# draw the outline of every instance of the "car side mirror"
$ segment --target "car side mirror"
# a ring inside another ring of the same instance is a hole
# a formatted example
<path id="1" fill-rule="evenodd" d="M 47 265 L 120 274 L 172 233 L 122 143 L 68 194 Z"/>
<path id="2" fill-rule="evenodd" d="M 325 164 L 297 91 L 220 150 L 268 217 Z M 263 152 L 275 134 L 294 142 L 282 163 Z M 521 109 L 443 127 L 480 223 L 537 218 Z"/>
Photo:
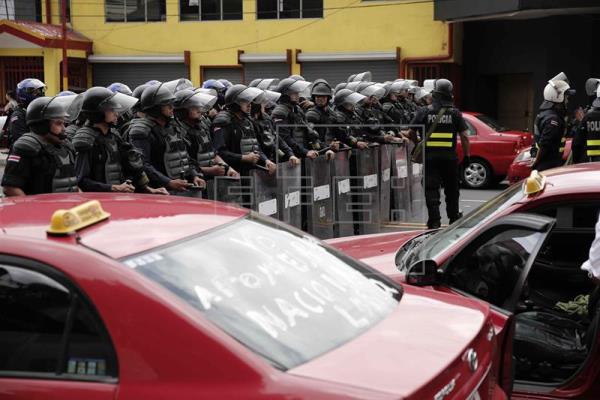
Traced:
<path id="1" fill-rule="evenodd" d="M 418 286 L 431 286 L 436 284 L 440 282 L 438 268 L 438 266 L 436 262 L 432 260 L 423 260 L 425 261 L 420 261 L 410 266 L 407 272 L 406 277 L 406 282 L 411 285 Z"/>

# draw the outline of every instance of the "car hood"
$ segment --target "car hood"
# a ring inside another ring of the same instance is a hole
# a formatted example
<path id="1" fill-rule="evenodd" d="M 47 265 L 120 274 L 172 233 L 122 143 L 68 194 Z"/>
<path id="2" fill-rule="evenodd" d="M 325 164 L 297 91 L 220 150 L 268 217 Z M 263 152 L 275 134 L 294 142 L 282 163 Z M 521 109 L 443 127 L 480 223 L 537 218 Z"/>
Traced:
<path id="1" fill-rule="evenodd" d="M 454 380 L 455 387 L 449 398 L 466 398 L 485 374 L 492 360 L 493 344 L 487 335 L 491 327 L 489 320 L 489 307 L 479 302 L 430 290 L 404 286 L 404 294 L 395 310 L 385 319 L 357 338 L 307 363 L 287 371 L 291 374 L 313 379 L 318 379 L 380 392 L 386 392 L 402 398 L 432 398 Z M 469 349 L 475 349 L 478 354 L 480 365 L 475 372 L 469 369 L 464 356 Z"/>
<path id="2" fill-rule="evenodd" d="M 350 256 L 361 261 L 394 280 L 398 282 L 404 281 L 404 274 L 399 271 L 395 264 L 395 256 L 398 250 L 409 240 L 425 232 L 424 230 L 417 230 L 413 231 L 357 236 L 353 236 L 328 240 L 326 242 L 337 249 Z"/>

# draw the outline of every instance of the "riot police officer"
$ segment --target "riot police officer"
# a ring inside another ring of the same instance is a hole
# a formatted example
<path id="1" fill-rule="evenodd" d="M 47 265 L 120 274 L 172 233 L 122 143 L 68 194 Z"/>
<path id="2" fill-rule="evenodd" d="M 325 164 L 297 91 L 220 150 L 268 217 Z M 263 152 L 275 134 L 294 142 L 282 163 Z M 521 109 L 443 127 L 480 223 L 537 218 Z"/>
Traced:
<path id="1" fill-rule="evenodd" d="M 311 89 L 311 100 L 314 105 L 306 111 L 306 119 L 309 124 L 318 125 L 330 125 L 334 123 L 334 111 L 330 105 L 330 103 L 333 97 L 333 90 L 327 81 L 323 79 L 318 79 L 313 82 Z M 332 137 L 330 131 L 331 127 L 318 126 L 312 128 L 318 133 L 320 141 L 329 145 L 333 151 L 339 151 L 339 142 Z"/>
<path id="2" fill-rule="evenodd" d="M 596 99 L 592 102 L 591 107 L 584 116 L 574 137 L 572 143 L 573 162 L 577 163 L 592 162 L 600 161 L 600 85 L 596 90 Z"/>
<path id="3" fill-rule="evenodd" d="M 387 92 L 384 95 L 381 102 L 383 111 L 394 124 L 408 124 L 410 120 L 407 117 L 404 109 L 400 106 L 399 99 L 403 86 L 402 82 L 398 81 L 383 85 Z"/>
<path id="4" fill-rule="evenodd" d="M 132 121 L 128 133 L 129 139 L 134 146 L 142 152 L 145 171 L 152 187 L 166 187 L 171 194 L 195 196 L 196 190 L 205 187 L 205 182 L 200 177 L 188 154 L 187 148 L 183 135 L 173 122 L 173 104 L 176 98 L 171 91 L 162 84 L 146 87 L 141 95 L 140 106 L 145 115 Z M 195 193 L 188 193 L 192 189 Z"/>
<path id="5" fill-rule="evenodd" d="M 535 120 L 535 137 L 537 152 L 532 167 L 540 171 L 560 166 L 564 163 L 562 157 L 566 140 L 565 136 L 566 126 L 565 120 L 566 112 L 566 104 L 570 95 L 574 94 L 574 90 L 570 89 L 567 77 L 564 73 L 560 73 L 549 81 L 544 90 L 544 101 L 540 107 L 540 111 Z"/>
<path id="6" fill-rule="evenodd" d="M 202 88 L 215 90 L 217 93 L 218 99 L 216 103 L 213 108 L 209 111 L 208 116 L 211 120 L 215 118 L 219 111 L 223 110 L 225 106 L 225 101 L 224 97 L 227 90 L 226 86 L 218 80 L 210 79 L 202 83 Z"/>
<path id="7" fill-rule="evenodd" d="M 307 157 L 313 159 L 319 156 L 319 151 L 324 149 L 324 143 L 322 143 L 317 132 L 308 125 L 303 112 L 299 104 L 301 93 L 310 86 L 310 82 L 302 80 L 295 80 L 292 78 L 287 78 L 280 81 L 275 91 L 282 94 L 277 105 L 273 110 L 271 115 L 276 128 L 278 130 L 281 139 L 285 140 L 292 149 L 297 157 L 302 158 Z M 292 126 L 283 126 L 285 125 L 294 125 Z"/>
<path id="8" fill-rule="evenodd" d="M 85 118 L 81 114 L 81 108 L 85 92 L 77 95 L 76 96 L 67 111 L 69 116 L 66 119 L 66 127 L 65 132 L 68 141 L 72 142 L 77 130 L 85 123 Z"/>
<path id="9" fill-rule="evenodd" d="M 133 92 L 129 86 L 119 82 L 115 82 L 110 85 L 106 87 L 113 93 L 120 93 L 129 96 L 133 96 Z M 120 112 L 118 116 L 118 120 L 115 126 L 119 134 L 122 130 L 124 125 L 134 117 L 130 109 L 126 111 Z"/>
<path id="10" fill-rule="evenodd" d="M 330 131 L 332 138 L 352 148 L 364 149 L 368 147 L 368 142 L 360 139 L 360 128 L 358 127 L 362 122 L 355 110 L 357 105 L 365 100 L 366 97 L 349 89 L 341 89 L 335 93 L 333 100 L 335 108 L 333 116 L 333 123 L 339 126 L 332 127 Z"/>
<path id="11" fill-rule="evenodd" d="M 179 90 L 175 95 L 175 99 L 174 108 L 177 122 L 184 133 L 188 146 L 188 152 L 201 172 L 206 177 L 222 176 L 237 177 L 239 176 L 235 169 L 226 164 L 220 156 L 216 153 L 210 133 L 210 124 L 206 123 L 207 118 L 204 114 L 216 103 L 218 97 L 207 94 L 198 93 L 190 89 Z"/>
<path id="12" fill-rule="evenodd" d="M 35 99 L 44 95 L 46 86 L 42 81 L 32 78 L 28 78 L 18 82 L 16 93 L 17 106 L 12 111 L 8 123 L 8 140 L 9 148 L 12 148 L 13 143 L 22 135 L 28 132 L 28 126 L 26 122 L 26 110 L 29 104 Z"/>
<path id="13" fill-rule="evenodd" d="M 261 150 L 258 142 L 254 126 L 250 119 L 251 103 L 255 101 L 261 101 L 260 96 L 263 96 L 263 91 L 257 88 L 251 88 L 237 83 L 227 90 L 224 97 L 225 109 L 219 112 L 213 121 L 213 140 L 216 151 L 226 163 L 232 166 L 243 175 L 247 175 L 251 169 L 261 166 L 268 169 L 270 174 L 274 174 L 276 170 L 276 164 L 269 160 Z"/>
<path id="14" fill-rule="evenodd" d="M 379 100 L 385 93 L 385 88 L 381 85 L 371 82 L 359 82 L 356 88 L 358 93 L 362 94 L 365 98 L 363 102 L 357 107 L 356 111 L 362 124 L 368 125 L 361 129 L 364 134 L 365 141 L 380 143 L 399 143 L 403 139 L 395 137 L 394 131 L 388 131 L 380 126 L 383 124 L 392 123 L 391 118 L 379 107 Z M 349 89 L 351 84 L 348 84 Z"/>
<path id="15" fill-rule="evenodd" d="M 26 114 L 26 122 L 30 131 L 20 136 L 14 143 L 11 153 L 8 157 L 2 184 L 6 196 L 18 196 L 57 192 L 74 192 L 78 191 L 75 169 L 75 155 L 73 149 L 66 140 L 64 121 L 67 116 L 67 110 L 75 95 L 64 97 L 40 97 L 35 99 L 29 104 Z"/>
<path id="16" fill-rule="evenodd" d="M 275 162 L 288 161 L 293 166 L 300 165 L 300 159 L 295 156 L 292 149 L 288 145 L 285 140 L 281 140 L 277 134 L 271 116 L 266 112 L 267 107 L 271 107 L 275 105 L 280 96 L 280 93 L 268 90 L 263 90 L 264 94 L 264 101 L 256 102 L 252 102 L 251 107 L 251 121 L 253 122 L 259 144 L 263 152 L 269 160 Z"/>
<path id="17" fill-rule="evenodd" d="M 144 164 L 140 153 L 129 144 L 122 140 L 114 127 L 117 122 L 118 114 L 128 110 L 138 101 L 133 97 L 101 87 L 93 87 L 86 91 L 84 97 L 82 105 L 82 113 L 86 120 L 85 124 L 77 130 L 72 142 L 77 153 L 76 160 L 76 170 L 80 187 L 83 191 L 102 192 L 132 192 L 136 191 L 160 194 L 168 194 L 165 188 L 153 189 L 148 186 L 149 181 L 144 171 Z"/>
<path id="18" fill-rule="evenodd" d="M 428 214 L 427 225 L 429 229 L 439 228 L 441 224 L 440 208 L 440 187 L 444 188 L 447 215 L 451 224 L 460 217 L 459 206 L 459 170 L 458 157 L 456 151 L 457 136 L 460 136 L 464 157 L 463 164 L 468 166 L 470 152 L 468 136 L 468 129 L 460 111 L 453 105 L 452 84 L 448 79 L 437 79 L 433 92 L 433 103 L 427 107 L 419 109 L 410 125 L 423 125 L 425 129 L 422 142 L 418 144 L 417 151 L 424 151 L 425 178 L 425 197 Z M 412 127 L 409 132 L 414 142 L 416 140 L 416 130 Z"/>

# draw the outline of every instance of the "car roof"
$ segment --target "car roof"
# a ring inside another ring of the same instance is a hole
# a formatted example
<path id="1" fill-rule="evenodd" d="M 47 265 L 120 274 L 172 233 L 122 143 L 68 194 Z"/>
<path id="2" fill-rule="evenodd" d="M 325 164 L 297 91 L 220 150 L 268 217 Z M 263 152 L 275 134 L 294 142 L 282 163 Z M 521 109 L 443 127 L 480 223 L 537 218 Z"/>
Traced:
<path id="1" fill-rule="evenodd" d="M 83 193 L 77 194 L 51 194 L 0 199 L 0 234 L 58 241 L 62 243 L 81 244 L 116 259 L 139 253 L 191 236 L 205 232 L 244 217 L 250 212 L 246 209 L 213 201 L 170 196 L 135 194 Z M 83 229 L 74 235 L 58 237 L 48 236 L 46 232 L 54 212 L 60 209 L 69 209 L 91 200 L 98 200 L 105 211 L 111 214 L 109 219 Z"/>
<path id="2" fill-rule="evenodd" d="M 546 187 L 540 194 L 529 196 L 531 198 L 548 197 L 552 196 L 569 195 L 597 193 L 600 194 L 600 187 L 597 182 L 600 182 L 600 162 L 586 163 L 567 166 L 541 172 L 547 179 Z"/>

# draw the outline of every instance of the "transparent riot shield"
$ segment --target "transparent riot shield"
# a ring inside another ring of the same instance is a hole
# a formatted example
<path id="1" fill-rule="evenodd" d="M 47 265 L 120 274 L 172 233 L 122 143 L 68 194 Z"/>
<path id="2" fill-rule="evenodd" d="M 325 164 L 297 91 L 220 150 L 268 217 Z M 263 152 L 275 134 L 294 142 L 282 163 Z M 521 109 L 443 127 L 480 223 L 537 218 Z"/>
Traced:
<path id="1" fill-rule="evenodd" d="M 277 184 L 277 179 L 276 174 L 270 175 L 268 172 L 261 169 L 254 169 L 250 173 L 253 181 L 252 192 L 252 203 L 251 208 L 263 215 L 272 217 L 273 218 L 278 218 Z"/>
<path id="2" fill-rule="evenodd" d="M 409 156 L 408 161 L 408 175 L 410 188 L 411 208 L 411 221 L 425 221 L 426 215 L 426 210 L 424 188 L 424 164 L 413 162 Z M 414 145 L 409 145 L 409 154 L 413 151 Z"/>
<path id="3" fill-rule="evenodd" d="M 304 173 L 304 183 L 303 181 L 304 193 L 303 199 L 304 209 L 305 225 L 307 232 L 321 239 L 333 238 L 333 201 L 331 185 L 331 171 L 333 163 L 327 160 L 325 156 L 320 156 L 314 159 L 303 159 Z"/>
<path id="4" fill-rule="evenodd" d="M 207 191 L 206 189 L 207 198 L 213 200 L 240 205 L 244 203 L 243 198 L 244 194 L 249 194 L 250 186 L 248 177 L 242 177 L 247 179 L 241 179 L 224 176 L 217 176 L 207 181 Z"/>
<path id="5" fill-rule="evenodd" d="M 387 144 L 379 146 L 379 187 L 380 209 L 379 215 L 381 224 L 386 224 L 390 222 L 391 188 L 391 182 L 392 154 L 394 146 Z"/>
<path id="6" fill-rule="evenodd" d="M 353 176 L 352 183 L 352 198 L 355 226 L 355 233 L 362 234 L 370 234 L 380 232 L 380 226 L 381 222 L 380 213 L 379 168 L 379 146 L 371 144 L 368 148 L 360 150 L 353 151 L 351 162 L 351 171 Z"/>
<path id="7" fill-rule="evenodd" d="M 411 211 L 410 183 L 408 176 L 408 158 L 407 147 L 404 143 L 399 145 L 394 145 L 392 151 L 392 164 L 391 197 L 391 207 L 390 214 L 392 223 L 403 223 L 410 222 L 412 216 Z"/>
<path id="8" fill-rule="evenodd" d="M 301 195 L 302 186 L 301 183 L 301 176 L 302 168 L 299 166 L 292 167 L 289 163 L 285 162 L 277 164 L 277 199 L 279 215 L 280 220 L 300 229 L 302 228 L 302 218 Z"/>
<path id="9" fill-rule="evenodd" d="M 354 235 L 354 220 L 352 206 L 351 180 L 350 167 L 350 152 L 348 148 L 346 151 L 338 151 L 333 161 L 332 175 L 331 179 L 334 201 L 334 237 L 341 237 Z"/>

